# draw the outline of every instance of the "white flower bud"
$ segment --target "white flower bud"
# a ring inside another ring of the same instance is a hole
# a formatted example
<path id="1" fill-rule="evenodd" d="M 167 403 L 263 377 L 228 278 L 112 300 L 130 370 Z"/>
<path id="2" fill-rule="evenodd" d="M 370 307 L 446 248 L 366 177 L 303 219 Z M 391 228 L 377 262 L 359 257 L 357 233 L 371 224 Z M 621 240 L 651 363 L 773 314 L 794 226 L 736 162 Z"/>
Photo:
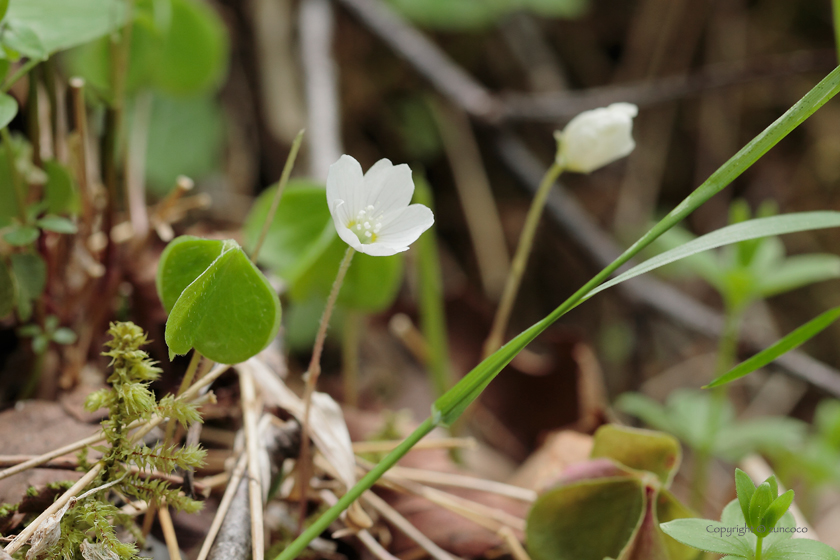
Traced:
<path id="1" fill-rule="evenodd" d="M 566 171 L 589 173 L 630 154 L 636 145 L 632 137 L 632 120 L 638 113 L 637 105 L 627 103 L 615 103 L 606 107 L 583 112 L 571 120 L 563 131 L 555 131 L 555 137 L 558 143 L 556 161 Z"/>

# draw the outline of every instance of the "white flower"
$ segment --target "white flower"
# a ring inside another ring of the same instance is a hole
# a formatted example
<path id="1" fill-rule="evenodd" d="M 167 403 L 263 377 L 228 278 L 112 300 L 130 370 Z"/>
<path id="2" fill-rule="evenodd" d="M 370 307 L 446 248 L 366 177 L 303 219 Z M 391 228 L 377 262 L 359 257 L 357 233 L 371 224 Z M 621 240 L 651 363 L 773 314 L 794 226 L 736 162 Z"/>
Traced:
<path id="1" fill-rule="evenodd" d="M 355 250 L 374 256 L 388 256 L 404 251 L 425 231 L 433 225 L 434 219 L 432 210 L 420 204 L 410 204 L 414 189 L 410 168 L 404 164 L 395 166 L 387 159 L 380 160 L 364 174 L 359 163 L 352 156 L 344 155 L 330 167 L 326 184 L 326 194 L 329 209 L 339 236 Z"/>
<path id="2" fill-rule="evenodd" d="M 583 112 L 571 120 L 563 131 L 555 131 L 555 137 L 558 143 L 557 162 L 567 171 L 589 173 L 630 154 L 636 145 L 632 137 L 632 120 L 638 113 L 637 105 L 627 103 L 615 103 L 606 107 Z"/>

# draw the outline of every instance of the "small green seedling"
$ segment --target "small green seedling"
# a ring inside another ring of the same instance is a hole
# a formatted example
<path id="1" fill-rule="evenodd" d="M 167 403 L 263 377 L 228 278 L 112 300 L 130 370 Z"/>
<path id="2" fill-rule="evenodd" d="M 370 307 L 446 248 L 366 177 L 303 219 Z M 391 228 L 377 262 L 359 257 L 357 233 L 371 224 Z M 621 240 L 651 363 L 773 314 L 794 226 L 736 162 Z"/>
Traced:
<path id="1" fill-rule="evenodd" d="M 234 240 L 211 240 L 188 236 L 181 236 L 172 241 L 161 255 L 156 282 L 158 293 L 164 307 L 170 314 L 166 326 L 165 339 L 170 351 L 170 359 L 176 354 L 186 354 L 193 348 L 209 359 L 219 363 L 233 364 L 245 361 L 264 349 L 276 335 L 280 326 L 281 308 L 277 294 L 266 278 L 251 262 Z"/>
<path id="2" fill-rule="evenodd" d="M 624 393 L 616 402 L 616 408 L 637 417 L 653 428 L 673 434 L 697 452 L 727 461 L 736 461 L 751 452 L 760 451 L 772 453 L 801 442 L 804 436 L 805 426 L 802 422 L 786 417 L 763 417 L 752 420 L 736 420 L 733 404 L 709 393 L 695 390 L 677 390 L 670 395 L 664 405 L 646 396 L 636 393 Z"/>
<path id="3" fill-rule="evenodd" d="M 722 514 L 720 522 L 701 519 L 677 519 L 660 525 L 663 532 L 679 542 L 700 550 L 726 555 L 725 559 L 768 560 L 788 560 L 798 558 L 807 558 L 813 560 L 840 560 L 840 553 L 823 543 L 805 538 L 791 539 L 796 534 L 807 533 L 807 527 L 798 527 L 792 514 L 788 512 L 795 495 L 791 489 L 779 496 L 776 478 L 772 476 L 757 487 L 746 473 L 736 468 L 735 475 L 737 498 L 728 504 Z"/>
<path id="4" fill-rule="evenodd" d="M 680 464 L 681 451 L 678 441 L 668 434 L 607 424 L 596 432 L 590 461 L 570 468 L 562 475 L 559 485 L 543 493 L 533 505 L 527 520 L 526 535 L 530 556 L 536 560 L 602 560 L 607 557 L 629 560 L 692 560 L 698 558 L 698 552 L 664 535 L 658 528 L 658 521 L 691 517 L 695 514 L 679 502 L 667 489 Z"/>
<path id="5" fill-rule="evenodd" d="M 65 327 L 59 327 L 59 318 L 53 315 L 49 315 L 45 320 L 43 328 L 36 324 L 30 324 L 19 328 L 17 332 L 19 336 L 28 337 L 32 337 L 32 350 L 37 354 L 43 354 L 47 349 L 50 342 L 62 345 L 69 345 L 74 344 L 77 338 L 76 334 L 72 329 Z"/>

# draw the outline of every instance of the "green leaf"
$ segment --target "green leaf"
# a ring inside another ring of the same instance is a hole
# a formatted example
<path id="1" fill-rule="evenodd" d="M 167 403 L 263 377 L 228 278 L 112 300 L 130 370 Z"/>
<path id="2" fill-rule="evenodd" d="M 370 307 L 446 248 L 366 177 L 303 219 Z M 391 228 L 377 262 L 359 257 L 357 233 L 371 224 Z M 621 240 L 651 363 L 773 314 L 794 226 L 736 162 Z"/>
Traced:
<path id="1" fill-rule="evenodd" d="M 73 234 L 78 231 L 77 227 L 73 221 L 63 217 L 52 215 L 48 215 L 37 220 L 36 223 L 42 229 L 59 233 L 69 234 Z"/>
<path id="2" fill-rule="evenodd" d="M 33 337 L 39 335 L 42 331 L 40 326 L 36 324 L 28 324 L 30 325 L 25 325 L 17 329 L 17 334 L 22 337 Z"/>
<path id="3" fill-rule="evenodd" d="M 6 14 L 8 9 L 9 4 L 9 0 L 0 0 L 0 21 L 2 21 Z"/>
<path id="4" fill-rule="evenodd" d="M 548 491 L 537 499 L 528 515 L 526 530 L 526 539 L 530 556 L 535 560 L 601 560 L 607 556 L 617 558 L 634 534 L 643 516 L 645 501 L 642 485 L 635 478 L 613 477 L 570 484 Z"/>
<path id="5" fill-rule="evenodd" d="M 206 177 L 220 169 L 221 154 L 225 139 L 225 128 L 223 115 L 220 106 L 213 96 L 207 95 L 198 97 L 178 98 L 155 94 L 153 98 L 148 133 L 146 168 L 148 180 L 155 193 L 162 195 L 171 190 L 178 176 L 185 175 L 196 180 Z"/>
<path id="6" fill-rule="evenodd" d="M 840 552 L 823 543 L 813 540 L 803 538 L 801 539 L 790 539 L 779 542 L 773 545 L 762 558 L 765 560 L 840 560 Z"/>
<path id="7" fill-rule="evenodd" d="M 72 329 L 65 327 L 58 328 L 53 334 L 52 337 L 53 342 L 63 345 L 70 345 L 75 343 L 77 339 L 77 335 Z"/>
<path id="8" fill-rule="evenodd" d="M 45 53 L 51 53 L 85 43 L 112 32 L 120 27 L 127 21 L 129 11 L 126 1 L 120 0 L 11 0 L 5 21 L 14 25 L 25 26 L 36 34 Z"/>
<path id="9" fill-rule="evenodd" d="M 656 504 L 656 517 L 659 522 L 668 522 L 676 519 L 693 518 L 698 515 L 689 509 L 680 502 L 667 490 L 663 488 L 659 492 Z M 665 544 L 667 548 L 670 560 L 697 560 L 698 555 L 696 550 L 681 543 L 669 536 L 663 533 Z"/>
<path id="10" fill-rule="evenodd" d="M 165 338 L 171 354 L 186 354 L 193 347 L 209 359 L 219 363 L 232 364 L 243 362 L 264 349 L 276 335 L 280 325 L 281 309 L 277 294 L 259 270 L 252 264 L 235 241 L 217 241 L 221 249 L 219 255 L 205 271 L 183 290 L 173 307 L 166 325 Z M 178 266 L 163 261 L 160 266 Z M 165 284 L 162 291 L 169 291 Z"/>
<path id="11" fill-rule="evenodd" d="M 761 520 L 762 524 L 769 528 L 775 527 L 777 523 L 787 511 L 793 502 L 794 496 L 794 490 L 788 490 L 772 502 Z"/>
<path id="12" fill-rule="evenodd" d="M 749 519 L 749 505 L 756 488 L 751 478 L 743 471 L 737 468 L 736 467 L 735 474 L 736 494 L 744 519 Z"/>
<path id="13" fill-rule="evenodd" d="M 764 298 L 769 297 L 796 289 L 811 284 L 840 277 L 840 256 L 829 254 L 810 254 L 790 257 L 784 260 L 781 265 L 762 271 L 762 275 L 758 277 L 758 284 L 755 288 Z"/>
<path id="14" fill-rule="evenodd" d="M 14 302 L 15 298 L 14 285 L 11 273 L 4 260 L 0 259 L 0 318 L 2 318 L 9 314 L 14 309 Z"/>
<path id="15" fill-rule="evenodd" d="M 679 442 L 672 436 L 665 433 L 622 426 L 607 424 L 596 431 L 593 439 L 592 458 L 607 457 L 635 470 L 647 471 L 656 474 L 663 484 L 669 484 L 681 461 L 681 450 Z"/>
<path id="16" fill-rule="evenodd" d="M 49 345 L 49 338 L 43 334 L 39 334 L 33 337 L 31 345 L 34 353 L 39 355 L 44 353 L 47 349 Z"/>
<path id="17" fill-rule="evenodd" d="M 259 256 L 258 261 L 290 284 L 289 296 L 296 302 L 303 302 L 328 295 L 347 247 L 337 234 L 327 207 L 325 189 L 313 182 L 294 180 L 287 185 Z M 338 305 L 361 311 L 374 312 L 387 308 L 393 301 L 401 284 L 403 269 L 403 254 L 386 257 L 374 257 L 360 253 L 354 256 L 338 297 Z M 254 246 L 271 205 L 274 189 L 267 189 L 256 201 L 245 223 L 246 246 Z"/>
<path id="18" fill-rule="evenodd" d="M 651 427 L 663 431 L 670 431 L 673 425 L 664 406 L 653 399 L 640 393 L 628 392 L 619 396 L 615 403 L 615 407 L 620 411 L 638 418 Z"/>
<path id="19" fill-rule="evenodd" d="M 65 166 L 54 160 L 46 160 L 44 164 L 44 169 L 47 175 L 47 181 L 45 185 L 45 192 L 47 204 L 47 211 L 51 214 L 67 214 L 76 215 L 80 210 L 80 203 L 78 189 L 71 173 Z"/>
<path id="20" fill-rule="evenodd" d="M 40 297 L 46 286 L 46 276 L 47 270 L 45 261 L 36 253 L 17 253 L 10 256 L 12 272 L 16 288 L 18 317 L 22 323 L 28 321 L 32 312 L 32 302 Z"/>
<path id="21" fill-rule="evenodd" d="M 0 42 L 6 47 L 15 51 L 26 58 L 38 60 L 47 59 L 48 53 L 41 39 L 35 31 L 28 23 L 17 20 L 18 19 L 9 18 L 0 38 Z"/>
<path id="22" fill-rule="evenodd" d="M 18 105 L 16 100 L 8 94 L 2 93 L 0 96 L 0 128 L 6 127 L 14 118 L 18 111 Z"/>
<path id="23" fill-rule="evenodd" d="M 23 225 L 16 226 L 10 231 L 4 234 L 4 240 L 11 245 L 16 246 L 25 246 L 34 243 L 38 238 L 40 234 L 39 230 L 36 227 Z"/>
<path id="24" fill-rule="evenodd" d="M 839 306 L 825 312 L 787 335 L 766 349 L 738 365 L 723 375 L 717 378 L 703 388 L 710 388 L 717 387 L 741 378 L 763 367 L 789 351 L 796 348 L 822 331 L 840 318 L 840 306 Z"/>
<path id="25" fill-rule="evenodd" d="M 224 249 L 224 243 L 218 240 L 204 239 L 192 236 L 180 236 L 168 244 L 161 255 L 156 278 L 156 285 L 157 291 L 165 310 L 170 313 L 184 289 L 188 286 L 207 270 L 210 265 L 219 257 Z"/>
<path id="26" fill-rule="evenodd" d="M 772 528 L 762 525 L 762 520 L 765 513 L 777 496 L 774 493 L 770 483 L 766 481 L 757 487 L 750 501 L 748 522 L 754 533 L 758 536 L 762 537 L 767 536 Z"/>
<path id="27" fill-rule="evenodd" d="M 743 539 L 738 536 L 737 532 L 732 533 L 731 528 L 719 522 L 702 519 L 680 519 L 660 524 L 662 531 L 669 536 L 682 543 L 704 551 L 731 555 L 744 558 L 752 558 L 752 551 Z"/>
<path id="28" fill-rule="evenodd" d="M 797 447 L 804 439 L 806 431 L 805 424 L 793 418 L 781 417 L 762 417 L 752 420 L 740 421 L 723 426 L 718 433 L 713 445 L 713 454 L 718 457 L 730 461 L 737 461 L 747 454 L 757 451 L 768 453 Z"/>
<path id="29" fill-rule="evenodd" d="M 707 250 L 752 239 L 797 232 L 840 227 L 840 212 L 830 211 L 817 211 L 790 214 L 750 220 L 724 227 L 650 259 L 592 290 L 585 296 L 584 300 L 615 285 L 663 266 Z"/>
<path id="30" fill-rule="evenodd" d="M 222 79 L 226 70 L 228 45 L 226 28 L 214 9 L 205 3 L 195 0 L 171 0 L 171 17 L 168 30 L 163 34 L 161 47 L 154 66 L 154 83 L 161 90 L 171 94 L 184 95 L 206 91 L 218 85 Z"/>

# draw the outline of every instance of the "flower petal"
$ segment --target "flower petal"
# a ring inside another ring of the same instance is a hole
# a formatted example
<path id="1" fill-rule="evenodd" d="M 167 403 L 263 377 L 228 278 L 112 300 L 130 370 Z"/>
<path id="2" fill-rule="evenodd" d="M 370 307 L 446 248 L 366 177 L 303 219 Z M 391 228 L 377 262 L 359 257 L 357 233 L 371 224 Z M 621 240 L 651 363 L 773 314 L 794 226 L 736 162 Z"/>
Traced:
<path id="1" fill-rule="evenodd" d="M 363 252 L 365 252 L 363 248 L 366 246 L 362 244 L 357 235 L 344 225 L 334 218 L 334 224 L 337 232 L 340 238 L 351 247 L 356 250 Z"/>
<path id="2" fill-rule="evenodd" d="M 420 204 L 414 204 L 407 207 L 393 218 L 389 224 L 385 226 L 375 242 L 367 245 L 366 247 L 373 247 L 378 246 L 394 252 L 387 254 L 392 254 L 406 250 L 410 244 L 417 240 L 419 236 L 434 224 L 434 216 L 430 209 Z"/>
<path id="3" fill-rule="evenodd" d="M 411 170 L 407 164 L 393 165 L 388 159 L 381 159 L 364 175 L 364 189 L 365 204 L 371 204 L 376 207 L 377 213 L 383 215 L 383 224 L 389 222 L 391 218 L 409 205 L 414 191 L 414 186 Z"/>
<path id="4" fill-rule="evenodd" d="M 344 227 L 358 212 L 362 207 L 362 193 L 363 175 L 361 166 L 354 158 L 348 155 L 342 155 L 337 162 L 330 166 L 326 183 L 326 195 L 329 209 L 337 227 L 340 221 Z"/>

